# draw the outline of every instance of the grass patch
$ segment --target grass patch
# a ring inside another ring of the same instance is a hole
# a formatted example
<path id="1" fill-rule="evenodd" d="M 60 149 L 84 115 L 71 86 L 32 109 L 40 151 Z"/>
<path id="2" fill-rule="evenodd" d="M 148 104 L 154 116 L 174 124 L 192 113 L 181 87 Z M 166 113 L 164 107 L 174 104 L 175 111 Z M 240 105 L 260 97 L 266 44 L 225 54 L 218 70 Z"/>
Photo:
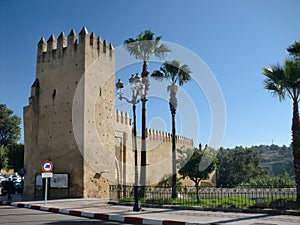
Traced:
<path id="1" fill-rule="evenodd" d="M 134 198 L 132 197 L 130 198 L 121 198 L 120 197 L 119 202 L 126 202 L 124 203 L 130 202 L 134 202 Z"/>
<path id="2" fill-rule="evenodd" d="M 229 208 L 227 207 L 236 208 L 246 208 L 251 205 L 255 205 L 255 201 L 248 198 L 242 197 L 228 197 L 226 198 L 207 198 L 205 199 L 201 198 L 199 202 L 197 200 L 185 199 L 174 199 L 173 202 L 174 205 L 195 206 L 204 207 L 224 207 Z"/>
<path id="3" fill-rule="evenodd" d="M 156 197 L 150 198 L 140 198 L 141 203 L 161 205 L 170 205 L 187 206 L 208 207 L 217 208 L 215 207 L 222 208 L 247 208 L 258 209 L 269 208 L 282 210 L 293 209 L 299 209 L 299 205 L 297 205 L 295 197 L 290 197 L 278 196 L 270 198 L 266 198 L 254 200 L 246 197 L 234 196 L 236 197 L 216 198 L 201 198 L 198 202 L 195 198 L 191 199 L 176 198 L 176 199 Z M 119 199 L 119 202 L 128 203 L 134 203 L 134 196 L 129 198 L 123 198 Z"/>

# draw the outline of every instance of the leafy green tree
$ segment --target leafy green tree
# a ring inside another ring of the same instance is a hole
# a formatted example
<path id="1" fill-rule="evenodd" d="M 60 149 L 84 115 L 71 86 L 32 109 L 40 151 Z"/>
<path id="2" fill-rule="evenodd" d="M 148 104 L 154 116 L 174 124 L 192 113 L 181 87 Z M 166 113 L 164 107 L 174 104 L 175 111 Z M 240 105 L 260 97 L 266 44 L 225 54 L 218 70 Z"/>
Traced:
<path id="1" fill-rule="evenodd" d="M 7 147 L 3 145 L 1 145 L 0 148 L 0 169 L 7 169 L 8 167 L 8 151 L 9 151 Z"/>
<path id="2" fill-rule="evenodd" d="M 261 167 L 260 162 L 260 157 L 258 152 L 251 148 L 236 147 L 236 148 L 232 150 L 228 150 L 220 149 L 218 153 L 217 174 L 216 173 L 217 187 L 235 187 L 242 183 L 249 183 L 250 179 L 262 174 L 266 174 L 266 171 Z"/>
<path id="3" fill-rule="evenodd" d="M 181 147 L 180 149 L 177 149 L 177 153 L 178 157 L 176 160 L 177 168 L 179 168 L 179 169 L 183 167 L 188 161 L 192 156 L 193 155 L 195 150 L 194 149 Z"/>
<path id="4" fill-rule="evenodd" d="M 171 187 L 172 187 L 172 175 L 165 175 L 158 184 L 158 186 Z M 178 187 L 182 186 L 182 182 L 180 177 L 177 177 L 176 184 L 177 188 Z"/>
<path id="5" fill-rule="evenodd" d="M 295 42 L 293 45 L 288 48 L 289 53 L 290 51 L 291 58 L 284 61 L 283 66 L 279 65 L 274 65 L 267 68 L 263 68 L 263 74 L 267 77 L 264 81 L 264 88 L 268 90 L 281 101 L 287 97 L 292 100 L 293 107 L 292 130 L 292 144 L 294 160 L 295 179 L 297 188 L 297 201 L 300 205 L 300 129 L 299 112 L 299 108 L 298 104 L 300 99 L 300 69 L 299 42 Z"/>
<path id="6" fill-rule="evenodd" d="M 21 132 L 20 125 L 21 123 L 21 119 L 16 115 L 14 115 L 12 110 L 8 109 L 6 105 L 4 104 L 0 104 L 0 146 L 2 145 L 6 146 L 10 144 L 15 143 L 20 139 Z"/>
<path id="7" fill-rule="evenodd" d="M 147 66 L 150 56 L 154 55 L 160 58 L 164 57 L 166 53 L 170 52 L 169 48 L 163 44 L 160 44 L 160 39 L 161 41 L 162 36 L 155 36 L 153 32 L 149 30 L 146 30 L 138 35 L 137 38 L 130 38 L 124 41 L 124 45 L 131 55 L 135 56 L 136 59 L 143 61 L 142 74 L 142 82 L 145 86 L 145 92 L 143 97 L 142 95 L 142 135 L 141 168 L 141 176 L 140 180 L 142 186 L 146 184 L 146 134 L 145 132 L 146 128 L 146 103 L 147 99 L 146 99 L 150 84 L 149 83 L 149 74 Z"/>
<path id="8" fill-rule="evenodd" d="M 231 179 L 231 175 L 230 171 L 232 166 L 232 155 L 229 150 L 224 150 L 226 149 L 221 148 L 218 153 L 217 159 L 218 158 L 217 166 L 216 179 L 216 183 L 217 187 L 229 187 L 233 186 Z"/>
<path id="9" fill-rule="evenodd" d="M 215 170 L 217 161 L 217 158 L 215 157 L 213 152 L 207 152 L 211 150 L 200 150 L 196 148 L 195 148 L 192 156 L 186 164 L 179 170 L 179 174 L 183 176 L 183 178 L 187 177 L 193 181 L 195 185 L 197 197 L 197 202 L 201 201 L 200 200 L 199 195 L 199 190 L 200 182 L 203 180 L 208 179 L 210 174 Z M 201 160 L 206 160 L 210 162 L 211 162 L 204 170 L 200 169 Z M 213 159 L 209 158 L 213 156 Z"/>
<path id="10" fill-rule="evenodd" d="M 24 144 L 18 144 L 17 142 L 20 138 L 20 126 L 21 120 L 18 116 L 14 114 L 12 110 L 8 109 L 6 105 L 0 103 L 0 169 L 7 169 L 5 170 L 13 169 L 16 171 L 23 167 L 24 148 Z"/>
<path id="11" fill-rule="evenodd" d="M 259 188 L 263 187 L 274 188 L 290 188 L 295 187 L 295 185 L 294 181 L 291 180 L 289 175 L 288 173 L 284 173 L 277 176 L 272 176 L 265 174 L 260 175 L 254 178 L 251 178 L 249 182 L 250 183 L 243 183 L 238 186 L 245 187 L 243 186 L 250 187 L 248 186 L 253 187 Z"/>
<path id="12" fill-rule="evenodd" d="M 19 171 L 20 169 L 24 167 L 24 144 L 20 143 L 14 143 L 7 148 L 9 148 L 8 155 L 8 160 L 7 169 L 14 169 L 15 171 Z"/>
<path id="13" fill-rule="evenodd" d="M 23 168 L 24 164 L 24 144 L 20 143 L 16 143 L 6 146 L 2 145 L 0 148 L 0 169 L 11 170 L 9 169 L 14 169 L 14 171 L 18 171 L 19 169 Z"/>
<path id="14" fill-rule="evenodd" d="M 151 76 L 159 80 L 169 80 L 170 84 L 167 89 L 170 95 L 169 104 L 171 114 L 172 118 L 172 198 L 177 198 L 176 187 L 176 172 L 177 174 L 176 167 L 176 124 L 175 119 L 178 103 L 176 95 L 179 87 L 175 84 L 179 84 L 180 87 L 185 83 L 191 80 L 191 76 L 190 75 L 191 71 L 189 67 L 185 64 L 182 65 L 179 61 L 174 60 L 172 61 L 167 61 L 161 66 L 159 70 L 154 71 Z"/>

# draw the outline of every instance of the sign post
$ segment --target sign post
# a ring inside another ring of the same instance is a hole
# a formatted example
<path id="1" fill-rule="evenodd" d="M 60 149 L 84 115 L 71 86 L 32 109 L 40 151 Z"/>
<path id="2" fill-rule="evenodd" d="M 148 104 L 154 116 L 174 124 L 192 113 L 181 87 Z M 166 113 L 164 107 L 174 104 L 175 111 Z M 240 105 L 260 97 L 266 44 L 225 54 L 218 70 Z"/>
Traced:
<path id="1" fill-rule="evenodd" d="M 44 204 L 46 207 L 47 203 L 47 199 L 48 185 L 48 178 L 52 178 L 53 176 L 53 172 L 52 174 L 53 168 L 53 163 L 51 161 L 47 160 L 42 163 L 42 169 L 43 173 L 42 174 L 42 178 L 45 178 L 46 179 L 45 184 L 45 200 Z"/>

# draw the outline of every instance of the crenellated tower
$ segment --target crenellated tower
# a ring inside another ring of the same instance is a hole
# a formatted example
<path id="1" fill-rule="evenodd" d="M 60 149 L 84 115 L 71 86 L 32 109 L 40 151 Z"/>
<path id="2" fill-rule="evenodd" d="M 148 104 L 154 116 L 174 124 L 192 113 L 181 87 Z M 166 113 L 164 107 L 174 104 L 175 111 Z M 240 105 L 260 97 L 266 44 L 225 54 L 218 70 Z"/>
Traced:
<path id="1" fill-rule="evenodd" d="M 38 178 L 41 173 L 41 165 L 44 160 L 51 160 L 54 165 L 54 174 L 69 174 L 68 189 L 50 188 L 49 197 L 92 197 L 109 198 L 109 184 L 134 184 L 134 158 L 132 130 L 132 121 L 128 113 L 116 111 L 114 107 L 115 97 L 115 52 L 113 46 L 93 32 L 90 34 L 84 26 L 78 35 L 73 28 L 67 36 L 63 32 L 56 38 L 53 34 L 46 40 L 43 36 L 37 44 L 36 77 L 32 85 L 29 103 L 23 110 L 24 116 L 25 168 L 28 172 L 25 176 L 24 197 L 43 197 L 43 190 L 38 188 L 41 184 Z M 147 129 L 148 172 L 149 184 L 157 183 L 165 175 L 171 173 L 171 134 L 161 131 Z M 193 146 L 193 140 L 180 136 L 176 136 L 177 148 Z M 138 136 L 138 146 L 141 146 L 141 140 Z"/>
<path id="2" fill-rule="evenodd" d="M 41 172 L 41 163 L 47 159 L 54 163 L 54 173 L 60 173 L 69 174 L 69 190 L 51 190 L 55 196 L 61 196 L 84 197 L 88 196 L 87 186 L 93 187 L 92 177 L 95 173 L 88 162 L 83 157 L 84 152 L 93 151 L 100 158 L 101 154 L 99 149 L 89 143 L 100 141 L 98 137 L 89 134 L 95 129 L 104 140 L 100 140 L 107 150 L 113 152 L 114 132 L 112 125 L 114 106 L 115 62 L 115 53 L 112 45 L 98 37 L 93 33 L 89 34 L 86 28 L 82 28 L 78 36 L 73 28 L 67 36 L 62 32 L 57 38 L 52 34 L 47 41 L 43 36 L 37 44 L 36 78 L 31 88 L 31 95 L 29 99 L 29 105 L 24 107 L 24 117 L 25 167 L 27 171 L 24 189 L 25 196 L 42 196 L 42 191 L 35 189 L 36 178 Z M 107 193 L 98 189 L 99 197 L 107 197 Z M 101 180 L 102 183 L 108 184 L 108 180 Z M 106 165 L 107 169 L 115 165 Z M 76 126 L 74 131 L 74 122 Z"/>

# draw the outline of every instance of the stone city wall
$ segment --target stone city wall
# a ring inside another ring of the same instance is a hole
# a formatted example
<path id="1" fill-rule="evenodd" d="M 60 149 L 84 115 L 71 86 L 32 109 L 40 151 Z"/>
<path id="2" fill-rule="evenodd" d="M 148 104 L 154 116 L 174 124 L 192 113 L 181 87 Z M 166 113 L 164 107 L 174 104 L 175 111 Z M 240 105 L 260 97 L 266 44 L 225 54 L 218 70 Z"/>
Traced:
<path id="1" fill-rule="evenodd" d="M 25 176 L 24 196 L 29 198 L 36 197 L 42 197 L 43 192 L 35 189 L 35 182 L 36 176 L 41 174 L 41 163 L 46 160 L 51 160 L 54 165 L 54 173 L 69 173 L 69 188 L 67 192 L 62 190 L 51 189 L 51 197 L 92 197 L 109 198 L 109 184 L 134 184 L 134 153 L 132 145 L 132 121 L 127 113 L 115 111 L 115 54 L 112 45 L 102 40 L 93 33 L 89 34 L 86 28 L 83 28 L 78 37 L 73 29 L 66 38 L 63 31 L 56 40 L 55 36 L 51 35 L 46 43 L 43 37 L 38 44 L 36 66 L 36 78 L 32 86 L 28 105 L 23 108 L 24 118 L 25 168 L 28 172 Z M 165 132 L 147 129 L 147 178 L 149 185 L 158 182 L 164 175 L 171 173 L 171 135 Z M 193 147 L 193 140 L 177 135 L 176 140 L 177 148 L 186 147 Z M 140 152 L 141 140 L 138 136 L 138 157 L 140 166 Z"/>

